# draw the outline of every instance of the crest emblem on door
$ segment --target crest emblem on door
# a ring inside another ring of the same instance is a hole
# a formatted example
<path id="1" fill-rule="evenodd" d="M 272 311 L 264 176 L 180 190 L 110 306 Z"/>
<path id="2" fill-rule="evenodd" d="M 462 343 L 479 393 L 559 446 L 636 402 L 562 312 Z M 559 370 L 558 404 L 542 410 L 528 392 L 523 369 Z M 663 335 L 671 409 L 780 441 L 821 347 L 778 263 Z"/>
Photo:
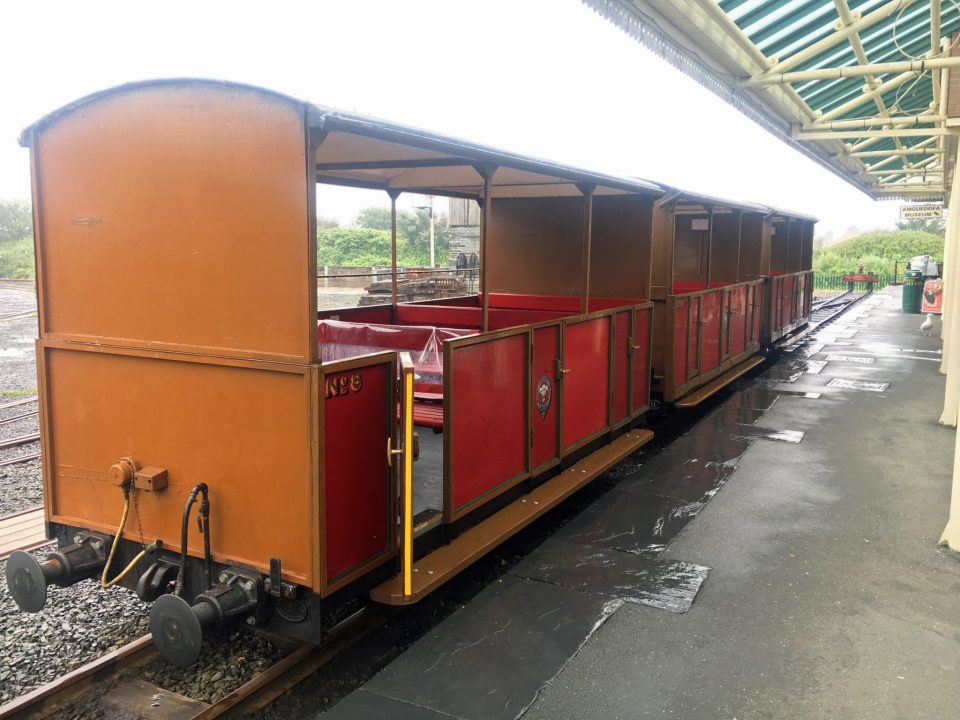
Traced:
<path id="1" fill-rule="evenodd" d="M 536 389 L 536 403 L 538 411 L 542 419 L 545 419 L 545 416 L 549 409 L 552 401 L 552 384 L 551 380 L 547 375 L 543 375 L 539 380 Z"/>

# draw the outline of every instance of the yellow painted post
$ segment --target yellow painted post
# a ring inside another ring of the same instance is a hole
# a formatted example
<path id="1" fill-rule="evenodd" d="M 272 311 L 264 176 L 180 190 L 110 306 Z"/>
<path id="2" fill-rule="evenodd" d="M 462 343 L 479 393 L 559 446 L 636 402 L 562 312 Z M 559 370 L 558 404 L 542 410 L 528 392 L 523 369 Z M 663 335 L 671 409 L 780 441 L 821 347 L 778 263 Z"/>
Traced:
<path id="1" fill-rule="evenodd" d="M 404 595 L 408 597 L 412 595 L 413 532 L 413 408 L 414 391 L 413 389 L 414 369 L 409 353 L 401 353 L 400 358 L 403 381 L 403 421 L 402 425 L 403 437 L 403 547 L 402 566 Z"/>

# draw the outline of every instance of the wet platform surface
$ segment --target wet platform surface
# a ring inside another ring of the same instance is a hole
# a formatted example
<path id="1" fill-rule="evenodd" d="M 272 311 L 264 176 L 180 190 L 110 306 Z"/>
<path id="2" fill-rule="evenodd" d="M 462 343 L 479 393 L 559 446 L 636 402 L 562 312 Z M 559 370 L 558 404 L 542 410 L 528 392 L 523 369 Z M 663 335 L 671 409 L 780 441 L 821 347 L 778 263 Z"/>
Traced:
<path id="1" fill-rule="evenodd" d="M 737 381 L 735 391 L 685 434 L 654 455 L 642 450 L 607 473 L 617 484 L 466 605 L 427 634 L 360 689 L 340 702 L 324 718 L 506 719 L 613 718 L 892 718 L 953 717 L 960 702 L 956 674 L 960 660 L 960 561 L 936 544 L 947 517 L 954 431 L 937 426 L 943 391 L 937 340 L 919 335 L 920 315 L 902 316 L 897 295 L 877 294 L 753 378 Z"/>

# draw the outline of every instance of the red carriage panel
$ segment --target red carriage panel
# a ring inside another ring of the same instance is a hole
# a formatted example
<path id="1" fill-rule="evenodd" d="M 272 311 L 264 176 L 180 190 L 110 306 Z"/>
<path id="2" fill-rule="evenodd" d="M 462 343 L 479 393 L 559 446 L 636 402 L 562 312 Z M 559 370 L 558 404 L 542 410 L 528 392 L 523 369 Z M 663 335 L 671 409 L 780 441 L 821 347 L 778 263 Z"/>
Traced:
<path id="1" fill-rule="evenodd" d="M 615 314 L 615 340 L 613 364 L 614 368 L 612 394 L 612 412 L 611 423 L 616 423 L 627 418 L 629 414 L 629 388 L 631 341 L 631 311 L 623 311 Z"/>
<path id="2" fill-rule="evenodd" d="M 607 426 L 608 422 L 608 399 L 610 372 L 610 316 L 605 316 L 588 320 L 571 322 L 565 326 L 563 338 L 562 421 L 562 447 L 567 448 Z"/>
<path id="3" fill-rule="evenodd" d="M 504 489 L 525 475 L 527 435 L 527 347 L 529 332 L 524 330 L 505 335 L 487 336 L 477 341 L 451 341 L 448 345 L 448 392 L 445 397 L 448 419 L 445 431 L 448 448 L 444 518 L 450 522 L 465 513 L 473 503 L 495 491 Z"/>
<path id="4" fill-rule="evenodd" d="M 649 407 L 650 377 L 650 350 L 652 315 L 652 308 L 637 308 L 634 314 L 633 343 L 632 364 L 631 415 Z"/>
<path id="5" fill-rule="evenodd" d="M 531 412 L 532 422 L 532 468 L 537 469 L 559 456 L 558 412 L 556 372 L 560 355 L 560 324 L 538 328 L 533 331 L 532 390 Z"/>
<path id="6" fill-rule="evenodd" d="M 721 311 L 722 291 L 708 293 L 703 296 L 702 301 L 700 372 L 706 373 L 719 367 L 721 351 L 720 345 L 721 331 Z"/>
<path id="7" fill-rule="evenodd" d="M 329 591 L 343 584 L 359 572 L 364 572 L 392 555 L 395 545 L 393 476 L 386 457 L 387 439 L 393 435 L 395 399 L 394 395 L 395 353 L 322 366 L 320 397 L 322 412 L 323 465 L 321 522 L 322 534 L 322 587 Z"/>

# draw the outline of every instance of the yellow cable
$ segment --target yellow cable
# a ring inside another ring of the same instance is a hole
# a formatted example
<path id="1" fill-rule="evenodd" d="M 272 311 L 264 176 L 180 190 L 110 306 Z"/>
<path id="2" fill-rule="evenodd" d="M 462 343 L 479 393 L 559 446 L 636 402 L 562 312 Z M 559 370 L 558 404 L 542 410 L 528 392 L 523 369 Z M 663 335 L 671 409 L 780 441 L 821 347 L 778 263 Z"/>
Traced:
<path id="1" fill-rule="evenodd" d="M 101 584 L 103 588 L 109 588 L 122 580 L 146 554 L 146 550 L 141 550 L 131 561 L 123 571 L 116 577 L 105 584 L 104 584 L 102 579 Z"/>
<path id="2" fill-rule="evenodd" d="M 122 572 L 110 581 L 107 580 L 108 571 L 111 565 L 122 533 L 126 524 L 129 510 L 130 498 L 130 491 L 125 488 L 124 495 L 124 508 L 120 524 L 114 538 L 108 558 L 104 566 L 100 579 L 101 587 L 105 589 L 110 587 L 121 581 L 145 555 L 145 550 L 141 550 L 125 568 Z"/>

